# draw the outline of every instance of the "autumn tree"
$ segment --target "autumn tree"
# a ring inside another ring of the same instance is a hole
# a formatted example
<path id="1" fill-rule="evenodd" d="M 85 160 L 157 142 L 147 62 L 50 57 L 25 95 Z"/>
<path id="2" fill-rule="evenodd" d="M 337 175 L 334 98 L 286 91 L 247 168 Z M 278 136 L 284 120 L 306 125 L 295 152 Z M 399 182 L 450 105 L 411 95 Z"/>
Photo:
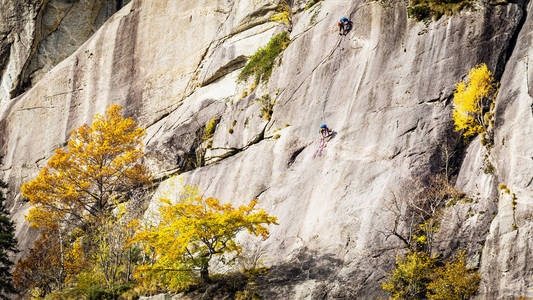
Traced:
<path id="1" fill-rule="evenodd" d="M 0 299 L 8 299 L 6 295 L 14 292 L 15 291 L 13 286 L 11 270 L 13 263 L 9 256 L 17 252 L 16 245 L 17 247 L 17 242 L 15 238 L 15 227 L 13 221 L 11 221 L 9 213 L 6 208 L 4 203 L 6 199 L 5 198 L 2 190 L 8 187 L 3 181 L 0 181 Z"/>
<path id="2" fill-rule="evenodd" d="M 197 189 L 188 187 L 185 191 L 185 198 L 173 205 L 168 199 L 161 199 L 163 205 L 160 210 L 162 220 L 157 227 L 146 226 L 138 232 L 133 241 L 143 243 L 147 252 L 153 251 L 155 259 L 154 263 L 142 266 L 139 270 L 139 277 L 160 277 L 161 273 L 168 274 L 199 270 L 202 282 L 209 282 L 209 261 L 216 256 L 220 257 L 226 254 L 232 254 L 239 255 L 242 250 L 235 238 L 238 233 L 244 230 L 253 235 L 265 239 L 270 235 L 266 225 L 277 224 L 277 219 L 264 211 L 256 208 L 258 200 L 251 201 L 248 205 L 235 208 L 230 204 L 222 204 L 218 199 L 201 197 Z"/>
<path id="3" fill-rule="evenodd" d="M 474 279 L 479 278 L 478 273 L 465 267 L 464 260 L 467 255 L 463 252 L 459 252 L 454 259 L 445 259 L 435 249 L 435 244 L 439 243 L 437 236 L 442 220 L 442 210 L 447 206 L 453 206 L 459 201 L 468 201 L 464 193 L 458 191 L 446 181 L 445 177 L 438 175 L 427 178 L 426 183 L 420 182 L 408 187 L 411 191 L 405 197 L 405 192 L 400 192 L 398 196 L 394 193 L 388 209 L 393 215 L 393 224 L 384 232 L 385 238 L 393 237 L 399 240 L 408 250 L 397 256 L 395 269 L 391 272 L 382 286 L 383 290 L 387 291 L 390 297 L 395 299 L 455 299 L 466 299 L 478 289 Z M 450 295 L 454 295 L 462 298 L 446 298 Z M 457 288 L 449 286 L 454 284 L 458 284 Z M 466 287 L 466 283 L 471 286 Z"/>
<path id="4" fill-rule="evenodd" d="M 454 95 L 454 105 L 453 118 L 456 131 L 463 131 L 463 135 L 466 137 L 478 134 L 487 131 L 493 118 L 494 103 L 497 95 L 498 88 L 493 75 L 485 64 L 480 64 L 471 69 L 465 81 L 460 81 L 457 85 Z"/>
<path id="5" fill-rule="evenodd" d="M 80 243 L 74 243 L 71 244 L 64 240 L 60 240 L 58 236 L 58 231 L 48 231 L 42 233 L 41 237 L 36 241 L 26 256 L 18 261 L 13 272 L 13 277 L 16 287 L 23 293 L 30 294 L 35 297 L 43 297 L 48 294 L 57 289 L 61 289 L 68 277 L 72 277 L 84 267 L 82 256 L 79 254 L 80 248 Z"/>
<path id="6" fill-rule="evenodd" d="M 431 279 L 434 262 L 432 258 L 423 252 L 411 252 L 404 256 L 397 256 L 397 267 L 390 275 L 388 280 L 382 284 L 382 288 L 394 299 L 425 299 L 427 291 L 427 286 L 431 281 Z"/>
<path id="7" fill-rule="evenodd" d="M 64 284 L 75 281 L 76 275 L 90 266 L 100 266 L 107 279 L 112 280 L 121 269 L 115 265 L 124 262 L 115 256 L 125 244 L 127 237 L 119 243 L 117 240 L 123 237 L 117 222 L 116 207 L 127 201 L 133 190 L 150 181 L 150 174 L 141 163 L 143 155 L 141 140 L 145 133 L 131 118 L 122 118 L 120 105 L 107 106 L 105 115 L 97 114 L 91 126 L 85 125 L 73 131 L 65 149 L 57 149 L 52 157 L 34 180 L 22 185 L 22 193 L 29 201 L 32 207 L 26 221 L 41 231 L 42 235 L 25 259 L 21 260 L 16 268 L 18 285 L 24 289 L 28 290 L 37 288 L 45 294 L 63 288 Z"/>
<path id="8" fill-rule="evenodd" d="M 433 251 L 435 235 L 439 228 L 442 208 L 449 204 L 455 203 L 465 197 L 464 193 L 458 191 L 448 183 L 445 176 L 441 175 L 435 175 L 427 178 L 426 182 L 418 181 L 406 185 L 405 189 L 392 194 L 391 200 L 388 201 L 387 212 L 391 214 L 392 223 L 386 230 L 381 232 L 385 237 L 385 239 L 396 238 L 410 251 L 422 251 L 431 256 Z"/>
<path id="9" fill-rule="evenodd" d="M 468 299 L 477 291 L 481 277 L 479 273 L 467 267 L 465 260 L 466 260 L 466 251 L 458 251 L 454 257 L 443 266 L 436 269 L 433 275 L 433 280 L 427 287 L 429 291 L 427 295 L 430 299 L 439 300 L 459 300 Z"/>
<path id="10" fill-rule="evenodd" d="M 30 212 L 28 219 L 32 225 L 38 227 L 52 222 L 69 220 L 84 221 L 91 217 L 103 217 L 116 206 L 116 199 L 124 198 L 128 191 L 142 184 L 149 182 L 150 178 L 149 172 L 140 162 L 143 155 L 141 140 L 145 133 L 131 118 L 122 118 L 120 113 L 121 107 L 117 105 L 107 106 L 106 115 L 97 114 L 91 126 L 85 124 L 73 132 L 68 142 L 66 149 L 56 149 L 55 154 L 41 171 L 35 180 L 22 185 L 22 195 L 28 199 L 33 207 Z"/>

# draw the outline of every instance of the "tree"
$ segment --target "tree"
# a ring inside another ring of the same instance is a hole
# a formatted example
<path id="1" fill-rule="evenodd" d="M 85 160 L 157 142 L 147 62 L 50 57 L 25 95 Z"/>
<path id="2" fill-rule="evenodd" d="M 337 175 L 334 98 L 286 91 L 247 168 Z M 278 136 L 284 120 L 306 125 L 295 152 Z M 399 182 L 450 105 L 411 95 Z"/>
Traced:
<path id="1" fill-rule="evenodd" d="M 137 127 L 137 123 L 130 118 L 120 117 L 121 106 L 108 106 L 104 116 L 97 114 L 91 126 L 84 125 L 73 132 L 65 149 L 58 149 L 34 181 L 26 183 L 22 186 L 22 195 L 28 199 L 33 207 L 26 218 L 32 227 L 38 228 L 42 235 L 24 259 L 20 260 L 15 269 L 15 282 L 24 291 L 35 290 L 38 294 L 45 295 L 78 281 L 78 275 L 89 270 L 101 271 L 101 278 L 105 278 L 108 285 L 123 271 L 122 267 L 125 241 L 117 241 L 124 236 L 128 237 L 118 222 L 120 218 L 114 210 L 117 206 L 125 203 L 136 188 L 150 181 L 150 174 L 140 162 L 143 156 L 142 141 L 145 131 Z M 126 281 L 130 276 L 131 270 L 126 269 Z"/>
<path id="2" fill-rule="evenodd" d="M 439 300 L 459 300 L 468 299 L 477 291 L 481 277 L 479 273 L 468 268 L 465 263 L 466 255 L 465 251 L 458 251 L 452 260 L 447 262 L 446 265 L 435 270 L 432 282 L 428 284 L 428 288 L 430 291 L 427 295 L 430 299 Z"/>
<path id="3" fill-rule="evenodd" d="M 143 155 L 141 140 L 146 131 L 137 127 L 137 123 L 130 118 L 125 119 L 120 116 L 121 107 L 117 105 L 107 107 L 105 116 L 97 114 L 93 123 L 90 127 L 86 124 L 74 131 L 68 142 L 66 149 L 56 149 L 55 154 L 41 171 L 36 179 L 22 186 L 22 193 L 24 197 L 28 198 L 32 207 L 28 219 L 34 227 L 49 226 L 54 223 L 81 222 L 86 222 L 90 219 L 105 217 L 117 204 L 115 200 L 125 196 L 131 189 L 150 181 L 150 176 L 145 167 L 139 163 Z"/>
<path id="4" fill-rule="evenodd" d="M 95 265 L 92 272 L 101 274 L 105 282 L 107 288 L 112 288 L 113 285 L 130 281 L 139 256 L 139 249 L 132 247 L 125 247 L 128 241 L 132 239 L 138 227 L 138 221 L 127 216 L 125 206 L 121 205 L 119 208 L 120 212 L 115 217 L 109 218 L 102 222 L 92 237 L 93 241 L 92 245 L 94 245 L 96 249 L 94 257 Z"/>
<path id="5" fill-rule="evenodd" d="M 454 96 L 454 106 L 453 117 L 456 132 L 464 129 L 463 136 L 467 137 L 487 131 L 491 123 L 493 117 L 494 101 L 496 97 L 498 89 L 497 85 L 494 81 L 494 77 L 485 64 L 480 64 L 471 69 L 466 80 L 458 82 Z"/>
<path id="6" fill-rule="evenodd" d="M 1 189 L 7 188 L 7 186 L 4 182 L 0 181 L 0 299 L 8 299 L 6 295 L 15 291 L 12 281 L 11 269 L 14 263 L 10 259 L 9 255 L 17 252 L 16 245 L 17 247 L 17 242 L 15 238 L 15 227 L 13 222 L 10 218 L 9 213 L 6 208 L 4 202 L 6 200 Z"/>
<path id="7" fill-rule="evenodd" d="M 166 199 L 160 200 L 164 204 L 160 209 L 162 221 L 157 227 L 145 227 L 137 233 L 132 242 L 140 242 L 144 244 L 147 252 L 154 251 L 155 263 L 140 267 L 141 276 L 150 277 L 156 274 L 174 272 L 189 272 L 193 269 L 200 270 L 200 277 L 204 283 L 210 282 L 209 273 L 209 262 L 213 257 L 233 253 L 239 255 L 242 250 L 235 238 L 239 232 L 246 230 L 251 234 L 266 239 L 269 235 L 269 231 L 264 225 L 277 224 L 277 218 L 269 215 L 263 210 L 256 210 L 257 200 L 252 200 L 248 206 L 240 206 L 237 210 L 229 204 L 221 204 L 218 199 L 200 196 L 198 190 L 194 188 L 186 188 L 185 199 L 175 204 Z"/>
<path id="8" fill-rule="evenodd" d="M 400 240 L 406 248 L 413 252 L 420 251 L 424 252 L 429 256 L 433 255 L 434 239 L 435 235 L 439 228 L 440 224 L 441 210 L 448 204 L 455 204 L 459 199 L 464 198 L 465 194 L 456 190 L 453 186 L 448 183 L 443 175 L 435 175 L 428 178 L 426 183 L 418 181 L 408 186 L 397 195 L 393 193 L 392 197 L 387 206 L 387 211 L 392 214 L 393 224 L 383 232 L 385 238 L 394 237 Z"/>
<path id="9" fill-rule="evenodd" d="M 66 244 L 60 245 L 57 240 L 59 238 L 49 233 L 43 233 L 41 237 L 36 241 L 26 257 L 18 261 L 14 270 L 13 275 L 14 282 L 17 288 L 24 293 L 31 292 L 34 296 L 39 297 L 44 296 L 57 288 L 61 288 L 66 277 L 64 270 L 65 263 L 63 262 L 62 249 Z"/>
<path id="10" fill-rule="evenodd" d="M 399 239 L 408 249 L 406 253 L 397 257 L 396 262 L 396 268 L 389 274 L 388 278 L 382 285 L 383 290 L 387 291 L 393 299 L 454 299 L 466 299 L 476 291 L 478 287 L 479 275 L 475 272 L 466 269 L 464 262 L 466 256 L 465 252 L 459 252 L 454 259 L 450 260 L 442 258 L 435 250 L 436 239 L 442 217 L 442 209 L 446 206 L 454 205 L 466 195 L 456 190 L 441 176 L 432 176 L 424 183 L 419 182 L 415 184 L 412 192 L 404 199 L 394 196 L 391 202 L 389 211 L 393 214 L 393 225 L 384 232 L 386 238 L 393 236 Z"/>
<path id="11" fill-rule="evenodd" d="M 397 267 L 390 275 L 389 280 L 382 284 L 382 288 L 389 293 L 393 299 L 425 299 L 427 291 L 427 285 L 431 282 L 431 278 L 434 260 L 423 252 L 411 252 L 405 256 L 397 256 Z"/>

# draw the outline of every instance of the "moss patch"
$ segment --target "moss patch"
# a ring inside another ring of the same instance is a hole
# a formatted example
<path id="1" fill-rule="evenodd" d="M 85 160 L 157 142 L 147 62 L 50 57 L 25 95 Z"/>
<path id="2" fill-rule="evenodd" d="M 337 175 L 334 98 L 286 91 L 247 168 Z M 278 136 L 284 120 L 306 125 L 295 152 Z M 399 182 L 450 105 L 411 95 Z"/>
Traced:
<path id="1" fill-rule="evenodd" d="M 323 0 L 310 0 L 307 4 L 305 10 L 307 10 L 314 6 L 316 4 L 322 1 Z"/>
<path id="2" fill-rule="evenodd" d="M 268 81 L 272 73 L 276 58 L 288 47 L 290 40 L 288 32 L 283 32 L 273 37 L 267 45 L 263 48 L 261 48 L 252 56 L 239 75 L 238 80 L 241 81 L 245 80 L 252 76 L 256 77 L 254 82 L 258 83 L 261 81 Z"/>
<path id="3" fill-rule="evenodd" d="M 452 15 L 457 13 L 463 9 L 469 7 L 472 2 L 469 0 L 411 0 L 408 7 L 408 11 L 409 17 L 413 18 L 418 21 L 428 20 L 431 16 L 435 20 L 439 19 L 442 15 Z"/>
<path id="4" fill-rule="evenodd" d="M 207 125 L 206 125 L 202 139 L 204 141 L 205 141 L 213 137 L 219 120 L 218 121 L 217 117 L 213 117 Z"/>
<path id="5" fill-rule="evenodd" d="M 258 104 L 262 105 L 261 106 L 260 111 L 260 117 L 267 121 L 270 121 L 273 113 L 273 109 L 276 102 L 272 100 L 269 94 L 265 94 L 259 99 L 257 99 Z"/>

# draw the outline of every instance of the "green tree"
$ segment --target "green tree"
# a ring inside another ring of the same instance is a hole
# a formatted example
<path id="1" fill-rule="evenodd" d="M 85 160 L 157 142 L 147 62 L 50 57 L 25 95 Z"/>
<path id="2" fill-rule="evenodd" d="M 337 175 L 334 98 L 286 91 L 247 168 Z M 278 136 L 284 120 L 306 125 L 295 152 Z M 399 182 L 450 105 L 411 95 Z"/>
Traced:
<path id="1" fill-rule="evenodd" d="M 11 221 L 9 214 L 5 206 L 5 198 L 2 189 L 8 188 L 4 182 L 0 181 L 0 298 L 4 299 L 8 299 L 6 295 L 14 292 L 15 290 L 12 281 L 11 269 L 14 263 L 10 259 L 9 255 L 17 252 L 16 248 L 17 244 L 15 237 L 15 227 L 13 221 Z"/>

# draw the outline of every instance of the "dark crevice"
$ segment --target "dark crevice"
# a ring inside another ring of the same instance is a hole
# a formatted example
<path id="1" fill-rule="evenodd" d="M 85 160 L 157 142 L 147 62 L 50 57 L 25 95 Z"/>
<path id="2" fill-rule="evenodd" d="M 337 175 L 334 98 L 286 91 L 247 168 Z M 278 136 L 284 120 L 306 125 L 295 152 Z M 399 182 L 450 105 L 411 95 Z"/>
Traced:
<path id="1" fill-rule="evenodd" d="M 218 156 L 214 156 L 205 161 L 205 165 L 211 163 L 209 162 L 216 163 L 233 156 L 248 149 L 250 147 L 261 142 L 261 141 L 265 140 L 265 133 L 267 126 L 268 128 L 269 123 L 267 123 L 262 130 L 256 137 L 243 147 L 241 148 L 213 148 L 213 150 L 228 150 L 228 152 Z"/>
<path id="2" fill-rule="evenodd" d="M 527 17 L 527 7 L 529 3 L 529 0 L 524 0 L 526 1 L 521 1 L 517 3 L 522 12 L 522 15 L 514 31 L 512 36 L 506 49 L 500 53 L 500 56 L 498 60 L 495 72 L 495 77 L 496 81 L 500 81 L 506 68 L 506 66 L 511 56 L 515 49 L 518 39 L 518 37 L 526 21 Z"/>
<path id="3" fill-rule="evenodd" d="M 397 137 L 401 137 L 415 131 L 418 127 L 420 120 L 417 120 L 417 123 L 412 127 L 406 130 Z"/>
<path id="4" fill-rule="evenodd" d="M 289 166 L 287 167 L 291 167 L 293 163 L 294 163 L 296 159 L 306 147 L 305 146 L 298 149 L 294 152 L 292 153 L 291 157 L 290 157 L 287 165 Z"/>
<path id="5" fill-rule="evenodd" d="M 533 181 L 533 176 L 529 181 L 527 185 L 526 184 L 526 188 L 530 186 L 531 185 Z"/>
<path id="6" fill-rule="evenodd" d="M 255 199 L 259 199 L 260 196 L 264 193 L 269 190 L 270 187 L 266 187 L 268 188 L 265 188 L 258 192 L 254 198 Z"/>
<path id="7" fill-rule="evenodd" d="M 10 93 L 9 97 L 12 99 L 18 97 L 31 87 L 31 82 L 28 82 L 28 80 L 24 80 L 24 75 L 29 67 L 30 63 L 38 48 L 38 46 L 41 41 L 41 35 L 40 26 L 36 26 L 33 34 L 32 45 L 29 45 L 30 51 L 24 64 L 15 81 L 18 82 L 14 88 Z M 41 4 L 36 10 L 38 13 L 35 18 L 37 24 L 41 24 L 43 16 L 49 1 L 45 0 Z M 19 35 L 19 40 L 23 41 L 22 40 Z"/>
<path id="8" fill-rule="evenodd" d="M 210 77 L 204 81 L 201 85 L 202 87 L 212 83 L 224 76 L 232 72 L 245 66 L 247 59 L 244 55 L 241 55 L 232 60 L 225 65 L 221 67 Z"/>

